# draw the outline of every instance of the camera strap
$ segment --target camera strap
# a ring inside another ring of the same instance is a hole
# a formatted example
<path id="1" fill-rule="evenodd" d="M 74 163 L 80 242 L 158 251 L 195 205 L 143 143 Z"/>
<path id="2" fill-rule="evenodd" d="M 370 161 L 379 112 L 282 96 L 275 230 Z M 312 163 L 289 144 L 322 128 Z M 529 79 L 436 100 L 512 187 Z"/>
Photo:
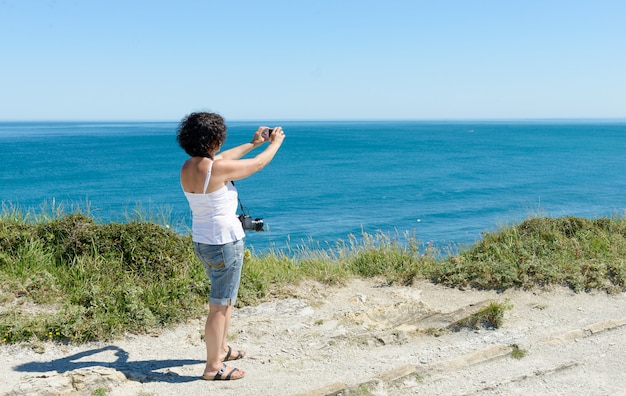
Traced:
<path id="1" fill-rule="evenodd" d="M 241 210 L 242 214 L 244 214 L 245 216 L 246 213 L 242 204 L 241 200 L 239 199 L 238 198 L 239 204 L 239 206 Z"/>
<path id="2" fill-rule="evenodd" d="M 242 213 L 242 214 L 246 215 L 246 212 L 240 198 L 238 194 L 238 199 L 239 207 Z M 234 180 L 230 182 L 235 186 Z"/>

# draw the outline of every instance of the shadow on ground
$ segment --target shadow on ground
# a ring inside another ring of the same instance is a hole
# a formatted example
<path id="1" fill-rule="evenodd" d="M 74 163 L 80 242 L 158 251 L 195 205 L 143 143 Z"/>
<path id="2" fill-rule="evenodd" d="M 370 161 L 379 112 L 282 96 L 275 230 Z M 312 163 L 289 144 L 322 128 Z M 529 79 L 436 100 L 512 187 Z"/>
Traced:
<path id="1" fill-rule="evenodd" d="M 183 383 L 200 380 L 201 376 L 187 376 L 171 371 L 172 368 L 178 368 L 188 365 L 202 364 L 206 361 L 189 359 L 179 360 L 159 360 L 129 361 L 129 354 L 124 350 L 116 346 L 105 347 L 86 351 L 62 358 L 46 362 L 29 362 L 14 367 L 15 371 L 33 373 L 44 373 L 54 371 L 61 374 L 79 369 L 94 367 L 104 367 L 116 370 L 124 374 L 127 379 L 143 383 L 152 382 Z M 107 359 L 112 354 L 115 360 Z M 97 355 L 101 355 L 99 360 Z"/>

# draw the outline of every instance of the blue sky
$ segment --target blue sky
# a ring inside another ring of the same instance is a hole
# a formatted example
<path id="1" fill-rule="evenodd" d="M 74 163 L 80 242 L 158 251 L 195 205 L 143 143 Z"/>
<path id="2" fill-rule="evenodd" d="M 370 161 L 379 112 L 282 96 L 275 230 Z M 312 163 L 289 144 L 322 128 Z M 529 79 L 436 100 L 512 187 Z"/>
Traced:
<path id="1" fill-rule="evenodd" d="M 626 118 L 626 1 L 528 0 L 524 1 L 318 0 L 251 1 L 241 0 L 165 1 L 121 0 L 0 0 L 0 120 L 178 120 L 189 111 L 214 110 L 231 120 L 438 119 Z"/>

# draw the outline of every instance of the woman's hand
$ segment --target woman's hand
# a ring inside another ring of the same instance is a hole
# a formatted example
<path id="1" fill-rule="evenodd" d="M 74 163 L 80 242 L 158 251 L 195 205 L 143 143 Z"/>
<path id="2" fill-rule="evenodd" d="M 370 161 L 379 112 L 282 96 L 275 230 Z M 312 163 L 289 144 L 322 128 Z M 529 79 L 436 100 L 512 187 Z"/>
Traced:
<path id="1" fill-rule="evenodd" d="M 272 132 L 272 133 L 269 137 L 269 141 L 273 143 L 277 143 L 281 144 L 284 139 L 285 135 L 283 131 L 282 127 L 275 127 Z"/>
<path id="2" fill-rule="evenodd" d="M 255 133 L 251 142 L 255 147 L 259 146 L 266 142 L 267 141 L 264 137 L 262 133 L 268 129 L 270 129 L 266 126 L 260 126 Z"/>

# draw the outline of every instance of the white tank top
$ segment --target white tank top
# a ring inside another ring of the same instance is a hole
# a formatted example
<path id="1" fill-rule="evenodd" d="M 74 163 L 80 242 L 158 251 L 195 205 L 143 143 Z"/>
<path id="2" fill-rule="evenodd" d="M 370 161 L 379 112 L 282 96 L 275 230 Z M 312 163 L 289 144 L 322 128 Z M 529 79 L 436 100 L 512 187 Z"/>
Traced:
<path id="1" fill-rule="evenodd" d="M 190 193 L 183 190 L 192 212 L 192 241 L 212 245 L 221 245 L 239 240 L 245 238 L 245 232 L 236 214 L 238 203 L 238 193 L 233 183 L 229 182 L 223 187 L 211 193 L 206 193 L 212 169 L 213 161 L 211 161 L 206 177 L 202 193 Z"/>

